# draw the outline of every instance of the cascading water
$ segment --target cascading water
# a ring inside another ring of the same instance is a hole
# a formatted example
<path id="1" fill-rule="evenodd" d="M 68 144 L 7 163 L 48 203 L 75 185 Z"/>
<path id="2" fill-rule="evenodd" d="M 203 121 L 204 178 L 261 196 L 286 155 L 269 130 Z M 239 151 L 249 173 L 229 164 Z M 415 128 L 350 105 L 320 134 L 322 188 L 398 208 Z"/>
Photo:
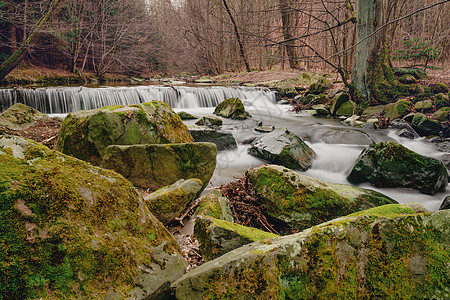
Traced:
<path id="1" fill-rule="evenodd" d="M 238 148 L 234 150 L 220 151 L 217 158 L 217 166 L 211 182 L 216 187 L 235 180 L 234 177 L 240 177 L 250 166 L 257 166 L 266 162 L 247 154 L 248 145 L 241 143 L 252 137 L 263 135 L 253 130 L 258 122 L 279 127 L 285 127 L 302 138 L 313 148 L 317 155 L 312 168 L 303 173 L 307 175 L 332 182 L 348 184 L 346 176 L 361 151 L 373 142 L 388 140 L 394 140 L 419 153 L 439 159 L 448 154 L 436 151 L 430 144 L 426 144 L 420 139 L 411 140 L 398 137 L 393 130 L 376 130 L 355 128 L 341 124 L 338 119 L 316 118 L 306 113 L 294 114 L 289 112 L 289 106 L 276 104 L 276 94 L 269 89 L 259 88 L 210 86 L 206 87 L 166 86 L 138 86 L 134 87 L 109 87 L 99 88 L 71 87 L 0 89 L 0 112 L 17 102 L 23 103 L 47 114 L 63 114 L 84 109 L 91 109 L 109 105 L 127 105 L 156 100 L 164 101 L 177 111 L 185 110 L 199 117 L 212 114 L 215 106 L 222 101 L 231 97 L 239 97 L 252 115 L 250 119 L 243 121 L 224 119 L 222 130 L 232 132 L 238 142 Z M 437 210 L 443 199 L 449 194 L 450 188 L 433 196 L 425 195 L 413 190 L 403 189 L 378 189 L 366 183 L 363 187 L 377 190 L 400 202 L 418 201 L 430 210 Z M 186 124 L 193 124 L 196 120 L 189 120 Z"/>
<path id="2" fill-rule="evenodd" d="M 275 101 L 275 93 L 269 89 L 259 88 L 228 87 L 218 86 L 205 87 L 165 86 L 148 85 L 150 86 L 120 87 L 104 87 L 98 88 L 76 87 L 19 88 L 7 89 L 0 89 L 0 112 L 5 110 L 15 103 L 22 103 L 32 107 L 46 114 L 64 114 L 80 110 L 86 110 L 93 109 L 110 105 L 128 105 L 141 103 L 156 100 L 163 101 L 173 108 L 202 107 L 212 107 L 216 105 L 227 98 L 238 97 L 242 100 L 262 96 L 269 99 L 273 102 Z"/>

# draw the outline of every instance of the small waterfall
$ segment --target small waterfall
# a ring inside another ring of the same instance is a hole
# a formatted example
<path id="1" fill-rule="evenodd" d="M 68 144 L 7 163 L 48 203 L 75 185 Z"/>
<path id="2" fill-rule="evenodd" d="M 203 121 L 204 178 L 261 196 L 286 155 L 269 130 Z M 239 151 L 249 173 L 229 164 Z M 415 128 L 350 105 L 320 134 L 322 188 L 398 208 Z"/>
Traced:
<path id="1" fill-rule="evenodd" d="M 0 89 L 0 113 L 16 103 L 22 103 L 32 107 L 46 114 L 61 114 L 68 113 L 80 110 L 87 110 L 112 105 L 128 105 L 141 103 L 156 100 L 163 101 L 173 108 L 213 107 L 227 98 L 238 97 L 243 101 L 251 98 L 264 97 L 274 104 L 276 101 L 275 92 L 267 88 L 245 87 L 225 87 L 221 86 L 201 87 L 193 87 L 179 86 L 175 87 L 167 86 L 154 86 L 118 87 L 104 87 L 98 88 L 74 87 L 19 88 L 7 89 Z"/>

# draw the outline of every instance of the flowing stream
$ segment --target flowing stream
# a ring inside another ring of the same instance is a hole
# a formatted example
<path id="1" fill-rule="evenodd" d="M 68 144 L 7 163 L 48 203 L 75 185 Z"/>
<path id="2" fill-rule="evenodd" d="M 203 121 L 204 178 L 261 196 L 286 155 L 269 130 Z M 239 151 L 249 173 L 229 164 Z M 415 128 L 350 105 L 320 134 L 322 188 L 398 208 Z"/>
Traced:
<path id="1" fill-rule="evenodd" d="M 411 140 L 397 136 L 394 130 L 377 130 L 352 127 L 342 124 L 339 119 L 317 118 L 307 113 L 295 114 L 289 111 L 290 106 L 276 104 L 276 92 L 262 88 L 209 86 L 200 87 L 172 86 L 137 86 L 133 87 L 106 87 L 98 88 L 76 87 L 61 87 L 26 89 L 0 89 L 0 112 L 17 102 L 27 104 L 45 113 L 63 116 L 70 112 L 85 109 L 91 109 L 109 105 L 129 105 L 154 100 L 160 100 L 167 103 L 177 111 L 187 111 L 199 117 L 212 114 L 216 105 L 227 98 L 239 97 L 253 117 L 244 121 L 224 119 L 222 130 L 232 132 L 238 143 L 237 149 L 218 152 L 216 170 L 210 183 L 215 187 L 233 181 L 237 177 L 241 177 L 246 170 L 267 162 L 247 154 L 248 145 L 246 141 L 254 137 L 264 135 L 253 130 L 258 122 L 279 127 L 285 127 L 302 138 L 318 155 L 312 167 L 303 174 L 332 182 L 348 184 L 346 177 L 362 150 L 373 142 L 393 140 L 423 155 L 441 159 L 447 154 L 437 151 L 432 144 L 425 143 L 420 139 Z M 416 201 L 433 211 L 437 210 L 445 197 L 450 194 L 450 186 L 443 192 L 430 196 L 408 189 L 385 189 L 375 188 L 368 182 L 360 187 L 373 189 L 385 194 L 401 203 Z M 196 120 L 189 120 L 187 124 L 194 124 Z"/>

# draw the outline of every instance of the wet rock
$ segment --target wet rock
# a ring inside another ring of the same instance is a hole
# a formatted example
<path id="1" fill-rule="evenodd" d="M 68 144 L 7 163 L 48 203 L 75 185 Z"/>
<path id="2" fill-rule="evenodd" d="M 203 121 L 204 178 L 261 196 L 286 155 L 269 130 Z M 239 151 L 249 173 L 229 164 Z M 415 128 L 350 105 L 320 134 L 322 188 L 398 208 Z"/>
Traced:
<path id="1" fill-rule="evenodd" d="M 270 162 L 282 165 L 293 169 L 306 170 L 312 165 L 312 161 L 316 156 L 315 152 L 297 136 L 293 134 L 284 128 L 278 128 L 272 132 L 259 138 L 254 141 L 248 151 L 249 154 L 269 161 Z"/>
<path id="2" fill-rule="evenodd" d="M 248 171 L 249 180 L 253 184 L 259 202 L 263 204 L 267 215 L 279 222 L 283 222 L 294 228 L 302 230 L 337 217 L 346 215 L 351 213 L 381 205 L 387 204 L 398 203 L 383 194 L 371 190 L 358 188 L 347 185 L 331 183 L 300 174 L 280 166 L 270 165 L 256 168 Z"/>
<path id="3" fill-rule="evenodd" d="M 416 103 L 415 103 L 414 107 L 417 112 L 425 113 L 429 113 L 429 112 L 433 111 L 433 104 L 432 100 L 423 100 L 425 101 L 420 101 Z"/>
<path id="4" fill-rule="evenodd" d="M 96 165 L 100 165 L 108 145 L 156 144 L 177 143 L 193 142 L 186 125 L 181 120 L 179 116 L 165 103 L 160 101 L 154 101 L 145 103 L 127 106 L 110 106 L 98 109 L 71 113 L 66 117 L 60 132 L 56 146 L 56 150 Z"/>
<path id="5" fill-rule="evenodd" d="M 220 119 L 216 117 L 212 116 L 205 116 L 203 117 L 195 123 L 196 125 L 205 126 L 213 128 L 216 127 L 220 127 L 223 123 L 224 122 Z"/>
<path id="6" fill-rule="evenodd" d="M 441 123 L 432 119 L 425 115 L 420 113 L 416 113 L 413 117 L 411 122 L 414 129 L 420 136 L 440 135 L 438 134 L 441 130 Z"/>
<path id="7" fill-rule="evenodd" d="M 176 113 L 180 116 L 181 120 L 185 120 L 198 119 L 198 117 L 194 116 L 194 115 L 184 111 L 183 111 Z"/>
<path id="8" fill-rule="evenodd" d="M 375 186 L 379 187 L 388 188 L 402 187 L 416 189 L 423 193 L 432 195 L 440 191 L 445 189 L 448 183 L 448 175 L 445 167 L 442 162 L 436 159 L 420 155 L 395 142 L 380 142 L 364 150 L 360 155 L 351 172 L 347 178 L 350 182 L 359 183 L 369 181 Z"/>
<path id="9" fill-rule="evenodd" d="M 367 120 L 368 119 L 380 117 L 384 111 L 385 107 L 385 105 L 378 105 L 376 106 L 370 106 L 365 109 L 362 114 L 362 118 Z"/>
<path id="10" fill-rule="evenodd" d="M 411 139 L 414 139 L 415 137 L 415 132 L 407 129 L 405 128 L 399 130 L 395 133 L 400 137 Z"/>
<path id="11" fill-rule="evenodd" d="M 59 121 L 63 121 L 59 118 L 54 118 L 44 114 L 31 107 L 25 105 L 20 103 L 16 103 L 0 114 L 0 128 L 4 128 L 2 133 L 9 133 L 6 131 L 17 130 L 23 130 L 31 127 L 35 125 L 38 120 L 45 121 Z"/>
<path id="12" fill-rule="evenodd" d="M 394 103 L 389 104 L 385 106 L 385 112 L 384 116 L 385 118 L 389 118 L 392 120 L 406 116 L 411 110 L 411 102 L 410 102 L 406 100 L 402 99 Z"/>
<path id="13" fill-rule="evenodd" d="M 164 187 L 152 193 L 144 198 L 146 204 L 148 208 L 163 224 L 168 225 L 176 219 L 184 210 L 189 202 L 193 200 L 199 193 L 202 189 L 203 182 L 198 179 L 189 179 L 187 180 L 181 179 L 170 186 Z"/>
<path id="14" fill-rule="evenodd" d="M 348 117 L 354 115 L 352 114 L 357 114 L 359 109 L 357 108 L 357 104 L 354 102 L 350 100 L 340 105 L 335 114 L 337 116 L 346 116 Z"/>
<path id="15" fill-rule="evenodd" d="M 348 101 L 349 101 L 349 95 L 344 92 L 338 92 L 333 98 L 332 102 L 330 106 L 330 111 L 332 115 L 336 115 L 336 113 L 340 106 L 344 103 Z"/>
<path id="16" fill-rule="evenodd" d="M 230 149 L 233 149 L 237 147 L 237 143 L 232 133 L 229 132 L 219 131 L 215 129 L 201 126 L 189 126 L 189 131 L 193 138 L 195 142 L 208 142 L 216 144 L 218 152 L 219 151 Z"/>
<path id="17" fill-rule="evenodd" d="M 48 298 L 50 294 L 54 298 L 77 298 L 81 295 L 105 295 L 107 291 L 122 298 L 133 296 L 144 298 L 183 275 L 187 265 L 174 238 L 150 212 L 144 204 L 142 197 L 130 183 L 115 172 L 99 168 L 36 143 L 18 137 L 0 136 L 0 213 L 2 217 L 0 224 L 0 243 L 3 249 L 0 267 L 0 294 L 9 299 Z"/>
<path id="18" fill-rule="evenodd" d="M 361 121 L 360 120 L 360 116 L 357 115 L 353 115 L 349 117 L 344 119 L 343 122 L 345 124 L 347 124 L 354 127 L 361 127 L 366 123 Z"/>
<path id="19" fill-rule="evenodd" d="M 215 109 L 214 114 L 222 117 L 227 118 L 242 120 L 246 119 L 251 116 L 247 111 L 246 113 L 245 108 L 242 102 L 239 98 L 229 98 L 220 103 Z"/>
<path id="20" fill-rule="evenodd" d="M 450 208 L 450 196 L 447 196 L 443 201 L 440 206 L 439 209 L 440 210 L 449 210 Z"/>
<path id="21" fill-rule="evenodd" d="M 392 121 L 389 126 L 391 128 L 398 129 L 397 134 L 399 136 L 412 139 L 416 138 L 420 137 L 419 136 L 408 122 L 404 120 L 400 120 L 396 119 L 398 120 L 392 120 Z"/>
<path id="22" fill-rule="evenodd" d="M 312 109 L 316 111 L 316 114 L 322 116 L 326 116 L 330 114 L 330 112 L 328 108 L 323 104 L 312 105 Z"/>
<path id="23" fill-rule="evenodd" d="M 260 125 L 262 126 L 257 126 L 254 130 L 258 132 L 265 133 L 269 133 L 273 131 L 274 131 L 275 127 L 274 125 Z"/>
<path id="24" fill-rule="evenodd" d="M 402 298 L 430 299 L 435 298 L 448 298 L 448 278 L 449 238 L 441 239 L 447 236 L 450 217 L 448 211 L 420 213 L 405 205 L 387 205 L 340 218 L 314 227 L 297 234 L 256 242 L 243 246 L 199 267 L 184 276 L 172 285 L 178 299 L 299 299 L 336 299 L 373 297 L 382 299 L 395 298 L 398 294 Z"/>
<path id="25" fill-rule="evenodd" d="M 106 149 L 102 167 L 113 170 L 122 175 L 137 186 L 153 190 L 154 191 L 158 189 L 172 184 L 181 179 L 199 178 L 203 183 L 203 189 L 208 185 L 214 171 L 216 164 L 217 149 L 215 144 L 209 143 L 186 143 L 182 144 L 170 144 L 160 145 L 156 144 L 123 146 L 115 145 L 110 146 Z"/>
<path id="26" fill-rule="evenodd" d="M 373 141 L 368 134 L 362 131 L 356 130 L 349 130 L 337 129 L 323 128 L 315 131 L 314 136 L 314 140 L 328 144 L 340 144 L 369 145 L 373 143 Z"/>

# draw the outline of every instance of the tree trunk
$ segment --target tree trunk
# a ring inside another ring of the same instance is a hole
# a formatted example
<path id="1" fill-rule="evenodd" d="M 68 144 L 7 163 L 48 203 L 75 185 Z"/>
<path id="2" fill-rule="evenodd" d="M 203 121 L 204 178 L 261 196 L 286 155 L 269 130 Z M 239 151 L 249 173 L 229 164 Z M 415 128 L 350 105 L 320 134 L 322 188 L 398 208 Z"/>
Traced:
<path id="1" fill-rule="evenodd" d="M 371 104 L 385 104 L 390 102 L 399 95 L 399 83 L 393 72 L 389 58 L 386 43 L 386 33 L 385 28 L 379 30 L 386 22 L 385 16 L 387 15 L 386 8 L 386 0 L 358 0 L 357 11 L 356 43 L 357 43 L 354 60 L 354 65 L 352 73 L 352 88 L 351 90 L 352 98 L 358 102 L 365 101 Z"/>
<path id="2" fill-rule="evenodd" d="M 297 68 L 296 56 L 293 38 L 292 29 L 292 10 L 289 4 L 289 0 L 280 0 L 280 8 L 282 19 L 283 37 L 286 42 L 284 42 L 285 47 L 288 58 L 289 64 L 291 68 Z"/>
<path id="3" fill-rule="evenodd" d="M 227 0 L 223 0 L 223 3 L 226 9 L 231 21 L 233 25 L 236 38 L 239 45 L 240 51 L 240 55 L 243 60 L 247 71 L 250 72 L 251 72 L 251 70 L 248 62 L 247 59 L 240 36 L 238 29 L 238 28 L 231 12 L 226 1 Z"/>
<path id="4" fill-rule="evenodd" d="M 28 49 L 35 39 L 36 35 L 50 17 L 55 9 L 59 3 L 65 0 L 52 0 L 47 7 L 46 11 L 37 24 L 33 30 L 27 38 L 17 50 L 0 66 L 0 81 L 14 69 L 23 59 Z"/>

